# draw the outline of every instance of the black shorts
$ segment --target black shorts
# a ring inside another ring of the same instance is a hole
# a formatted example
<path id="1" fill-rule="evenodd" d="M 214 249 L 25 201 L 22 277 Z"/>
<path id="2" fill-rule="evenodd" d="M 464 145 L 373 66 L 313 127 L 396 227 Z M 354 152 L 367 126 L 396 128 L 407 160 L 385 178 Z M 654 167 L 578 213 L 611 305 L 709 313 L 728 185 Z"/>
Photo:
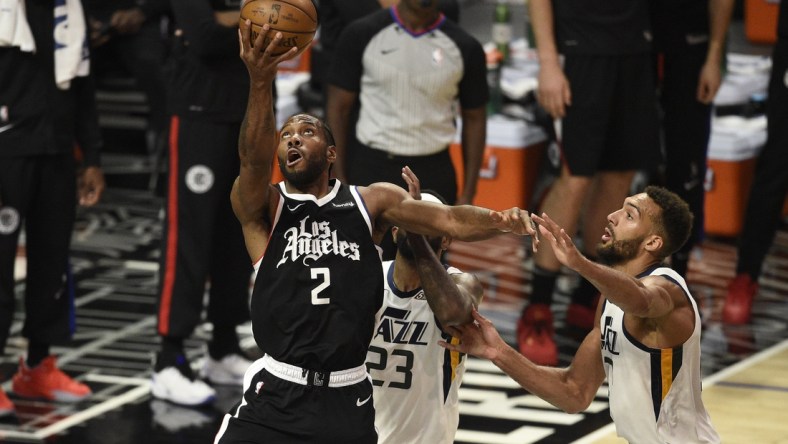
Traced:
<path id="1" fill-rule="evenodd" d="M 245 378 L 243 400 L 225 416 L 215 442 L 219 444 L 279 443 L 372 444 L 378 443 L 374 423 L 374 406 L 372 398 L 372 384 L 368 376 L 358 383 L 340 387 L 320 387 L 312 385 L 303 385 L 279 378 L 265 369 L 260 370 L 260 359 L 252 365 Z"/>
<path id="2" fill-rule="evenodd" d="M 568 55 L 565 60 L 564 71 L 570 83 L 572 103 L 561 123 L 561 146 L 563 159 L 573 176 L 592 176 L 598 171 L 652 170 L 660 160 L 659 122 L 651 55 L 645 54 L 618 56 L 588 56 Z"/>

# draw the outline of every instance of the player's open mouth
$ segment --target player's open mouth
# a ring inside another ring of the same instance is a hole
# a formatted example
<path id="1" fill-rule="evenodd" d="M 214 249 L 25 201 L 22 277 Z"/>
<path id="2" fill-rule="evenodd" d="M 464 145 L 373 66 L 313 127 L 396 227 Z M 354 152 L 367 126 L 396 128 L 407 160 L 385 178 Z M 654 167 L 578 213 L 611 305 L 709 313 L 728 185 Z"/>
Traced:
<path id="1" fill-rule="evenodd" d="M 601 241 L 604 242 L 606 242 L 612 239 L 613 238 L 612 231 L 608 228 L 606 227 L 604 231 L 604 233 L 601 237 Z"/>
<path id="2" fill-rule="evenodd" d="M 297 149 L 292 148 L 287 151 L 287 166 L 292 166 L 297 163 L 302 159 L 302 155 L 301 154 Z"/>

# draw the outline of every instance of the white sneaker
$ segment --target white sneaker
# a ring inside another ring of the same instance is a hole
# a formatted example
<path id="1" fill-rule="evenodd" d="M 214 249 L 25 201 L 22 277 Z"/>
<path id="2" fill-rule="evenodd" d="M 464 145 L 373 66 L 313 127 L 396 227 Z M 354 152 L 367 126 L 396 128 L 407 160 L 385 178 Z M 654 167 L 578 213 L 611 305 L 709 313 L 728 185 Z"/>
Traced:
<path id="1" fill-rule="evenodd" d="M 195 406 L 205 404 L 214 400 L 216 396 L 215 390 L 199 379 L 192 380 L 185 376 L 175 367 L 171 366 L 165 368 L 158 372 L 152 373 L 151 388 L 151 394 L 156 398 L 166 400 L 177 404 L 189 406 Z"/>
<path id="2" fill-rule="evenodd" d="M 245 372 L 253 362 L 236 353 L 232 353 L 219 360 L 214 360 L 210 355 L 206 354 L 203 365 L 200 372 L 202 378 L 206 379 L 215 384 L 226 385 L 242 385 Z"/>

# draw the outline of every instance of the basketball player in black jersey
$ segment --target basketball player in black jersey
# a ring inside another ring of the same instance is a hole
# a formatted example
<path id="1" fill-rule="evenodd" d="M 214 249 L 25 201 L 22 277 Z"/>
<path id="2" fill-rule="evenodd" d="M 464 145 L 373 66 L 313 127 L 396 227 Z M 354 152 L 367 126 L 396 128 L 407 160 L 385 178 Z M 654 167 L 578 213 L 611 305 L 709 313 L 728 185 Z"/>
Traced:
<path id="1" fill-rule="evenodd" d="M 240 26 L 241 56 L 249 71 L 251 83 L 246 115 L 239 139 L 240 173 L 231 194 L 232 206 L 242 226 L 248 251 L 258 271 L 251 306 L 253 331 L 256 342 L 266 355 L 252 365 L 245 376 L 243 400 L 225 416 L 215 442 L 222 444 L 244 442 L 376 443 L 371 384 L 364 364 L 374 325 L 374 316 L 382 301 L 383 277 L 376 241 L 393 223 L 410 232 L 466 240 L 478 240 L 509 232 L 529 236 L 536 233 L 527 212 L 516 208 L 502 212 L 471 206 L 454 207 L 412 199 L 407 191 L 391 183 L 378 183 L 365 187 L 350 186 L 329 178 L 331 165 L 336 161 L 336 148 L 329 128 L 315 117 L 303 113 L 289 118 L 277 135 L 271 89 L 279 63 L 294 56 L 295 50 L 275 58 L 269 54 L 282 38 L 277 31 L 268 47 L 262 45 L 269 30 L 266 24 L 252 46 L 248 21 Z M 271 164 L 276 154 L 285 180 L 272 185 Z M 402 176 L 409 184 L 415 178 L 406 166 Z"/>

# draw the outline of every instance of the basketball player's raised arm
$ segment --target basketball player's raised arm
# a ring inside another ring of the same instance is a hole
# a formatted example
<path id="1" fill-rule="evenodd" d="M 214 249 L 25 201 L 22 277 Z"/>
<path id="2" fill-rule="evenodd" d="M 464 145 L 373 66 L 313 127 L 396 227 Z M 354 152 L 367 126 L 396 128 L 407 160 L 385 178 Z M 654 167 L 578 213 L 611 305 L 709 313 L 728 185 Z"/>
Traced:
<path id="1" fill-rule="evenodd" d="M 454 326 L 474 322 L 471 313 L 473 308 L 479 305 L 483 296 L 483 287 L 477 278 L 469 273 L 449 274 L 423 235 L 408 233 L 408 240 L 413 251 L 416 267 L 426 299 L 433 313 L 443 329 Z"/>
<path id="2" fill-rule="evenodd" d="M 449 274 L 425 236 L 408 232 L 407 237 L 412 250 L 418 275 L 427 301 L 433 313 L 443 329 L 453 326 L 473 322 L 472 309 L 480 304 L 483 296 L 483 287 L 477 278 L 469 273 L 463 273 Z M 403 168 L 403 176 L 408 184 L 409 193 L 415 200 L 421 200 L 420 183 L 415 174 L 408 168 Z M 446 238 L 442 238 L 442 242 L 446 242 Z"/>
<path id="3" fill-rule="evenodd" d="M 234 211 L 242 226 L 248 250 L 253 260 L 258 259 L 263 253 L 267 239 L 267 212 L 271 195 L 272 162 L 277 150 L 277 134 L 272 87 L 279 63 L 293 57 L 297 51 L 296 47 L 281 56 L 271 56 L 271 50 L 279 44 L 281 33 L 277 32 L 267 47 L 263 45 L 266 34 L 271 32 L 266 24 L 253 43 L 251 39 L 251 26 L 248 20 L 239 25 L 240 56 L 247 68 L 250 78 L 250 87 L 246 113 L 240 130 L 238 152 L 240 159 L 240 171 L 231 193 L 231 200 Z"/>

